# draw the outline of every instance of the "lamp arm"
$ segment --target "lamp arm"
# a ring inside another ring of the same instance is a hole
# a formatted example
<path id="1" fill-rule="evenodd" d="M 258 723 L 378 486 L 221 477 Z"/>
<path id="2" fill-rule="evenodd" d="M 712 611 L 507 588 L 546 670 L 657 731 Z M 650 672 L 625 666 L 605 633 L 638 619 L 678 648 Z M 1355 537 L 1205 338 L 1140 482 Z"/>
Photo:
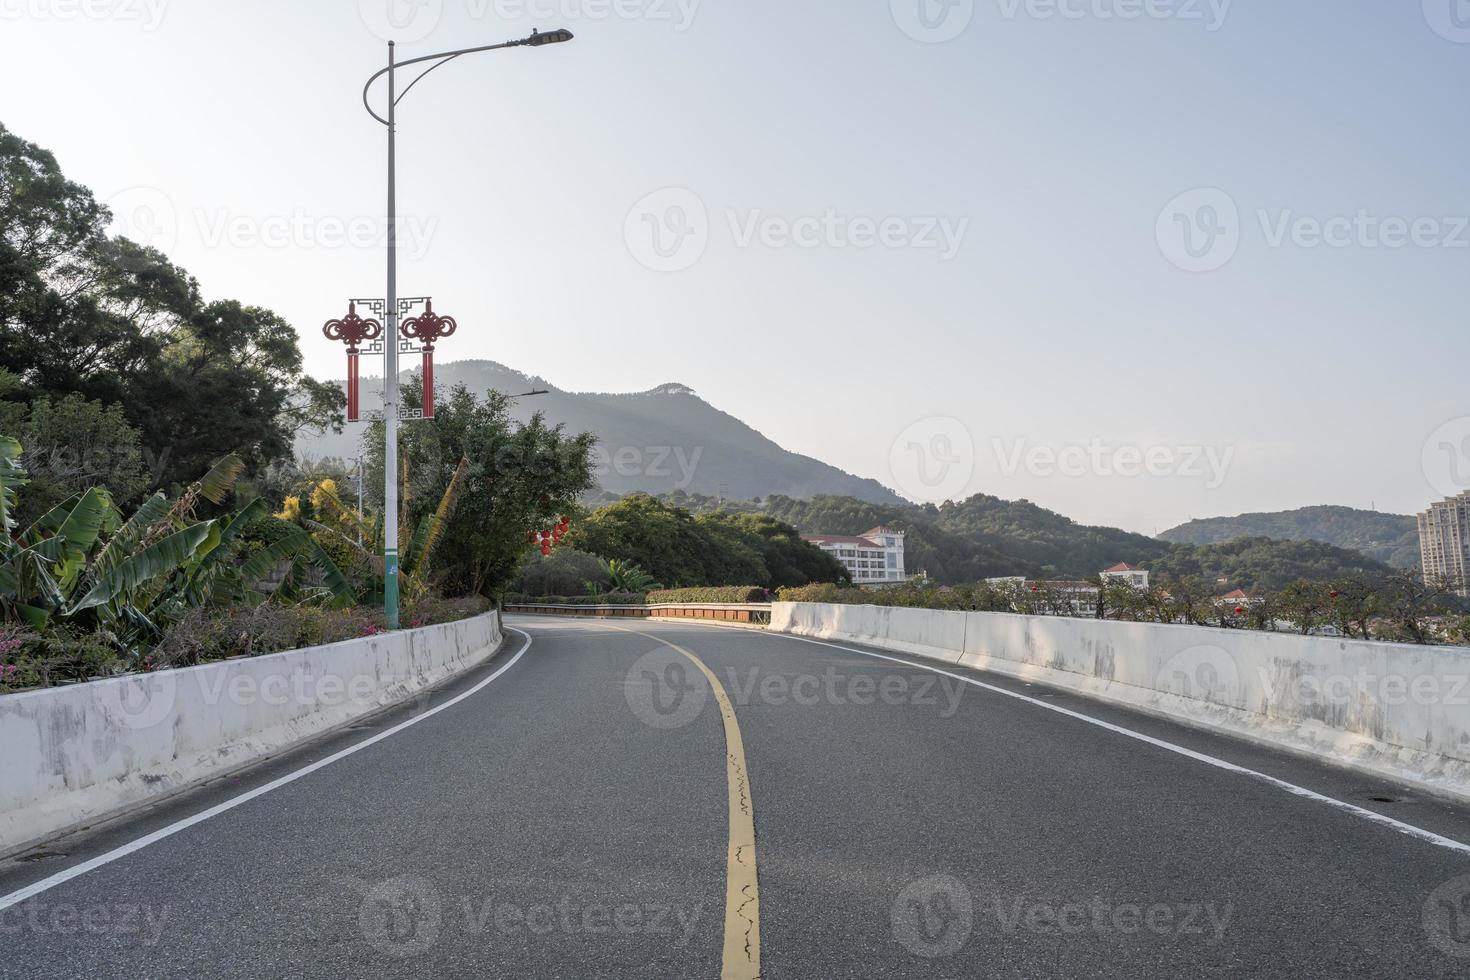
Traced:
<path id="1" fill-rule="evenodd" d="M 369 78 L 363 89 L 363 103 L 369 114 L 383 125 L 388 125 L 388 121 L 378 114 L 373 108 L 369 100 L 371 87 L 376 81 L 393 70 L 429 61 L 439 62 L 421 74 L 398 96 L 395 105 L 420 80 L 440 65 L 464 55 L 525 45 L 531 43 L 529 37 L 505 42 L 423 56 L 396 63 L 392 68 L 383 68 Z"/>

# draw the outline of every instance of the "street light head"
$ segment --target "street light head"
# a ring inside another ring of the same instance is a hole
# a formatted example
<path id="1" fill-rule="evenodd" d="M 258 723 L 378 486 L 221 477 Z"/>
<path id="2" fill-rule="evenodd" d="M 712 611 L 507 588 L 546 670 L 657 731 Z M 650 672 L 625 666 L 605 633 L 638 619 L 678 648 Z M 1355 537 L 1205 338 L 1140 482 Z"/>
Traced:
<path id="1" fill-rule="evenodd" d="M 574 36 L 568 29 L 559 29 L 543 33 L 535 30 L 525 43 L 532 46 L 540 46 L 548 44 L 560 43 L 572 40 Z"/>

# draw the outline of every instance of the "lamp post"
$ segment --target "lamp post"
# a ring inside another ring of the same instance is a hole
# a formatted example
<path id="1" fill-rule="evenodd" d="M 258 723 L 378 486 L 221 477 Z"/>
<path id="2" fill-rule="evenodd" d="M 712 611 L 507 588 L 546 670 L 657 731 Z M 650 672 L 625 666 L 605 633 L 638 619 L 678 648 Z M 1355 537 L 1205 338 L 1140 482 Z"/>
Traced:
<path id="1" fill-rule="evenodd" d="M 423 78 L 440 66 L 465 55 L 520 46 L 538 47 L 572 40 L 573 34 L 566 30 L 556 30 L 544 33 L 536 32 L 526 38 L 419 57 L 400 62 L 396 60 L 395 42 L 389 41 L 388 67 L 374 74 L 363 87 L 363 103 L 370 115 L 387 128 L 388 141 L 387 242 L 387 297 L 385 313 L 385 377 L 383 410 L 385 427 L 384 476 L 384 603 L 388 627 L 395 630 L 398 625 L 398 457 L 397 436 L 399 417 L 398 352 L 399 336 L 397 282 L 396 170 L 396 109 L 399 101 Z M 385 74 L 388 78 L 387 118 L 377 114 L 369 100 L 371 86 Z M 400 68 L 433 62 L 406 86 L 401 94 L 397 91 L 397 72 Z"/>

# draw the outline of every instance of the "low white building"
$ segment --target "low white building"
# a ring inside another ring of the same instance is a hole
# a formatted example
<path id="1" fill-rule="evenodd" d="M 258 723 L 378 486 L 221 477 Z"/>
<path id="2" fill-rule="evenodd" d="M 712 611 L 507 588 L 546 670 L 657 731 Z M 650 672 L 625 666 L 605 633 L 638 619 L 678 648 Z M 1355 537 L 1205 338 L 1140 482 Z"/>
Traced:
<path id="1" fill-rule="evenodd" d="M 904 555 L 904 532 L 881 526 L 872 529 L 859 536 L 827 535 L 803 535 L 803 539 L 829 553 L 848 569 L 854 584 L 861 585 L 899 584 L 907 579 Z"/>
<path id="2" fill-rule="evenodd" d="M 1122 581 L 1136 589 L 1145 590 L 1149 589 L 1149 572 L 1126 563 L 1121 563 L 1104 570 L 1100 576 L 1106 581 Z"/>

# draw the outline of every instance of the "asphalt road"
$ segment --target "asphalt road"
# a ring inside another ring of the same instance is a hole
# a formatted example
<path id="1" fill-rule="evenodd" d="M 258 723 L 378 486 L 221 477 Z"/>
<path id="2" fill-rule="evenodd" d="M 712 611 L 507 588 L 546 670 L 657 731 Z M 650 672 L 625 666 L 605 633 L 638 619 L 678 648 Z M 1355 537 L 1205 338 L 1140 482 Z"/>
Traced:
<path id="1" fill-rule="evenodd" d="M 0 977 L 720 977 L 1021 977 L 1463 977 L 1470 974 L 1470 853 L 1444 844 L 1470 841 L 1470 810 L 1385 782 L 993 675 L 913 665 L 756 631 L 677 624 L 512 618 L 534 643 L 513 632 L 497 660 L 422 700 L 262 765 L 0 867 L 1 897 L 94 861 L 96 866 L 12 905 L 0 897 Z M 120 849 L 407 722 L 408 727 L 316 770 L 117 857 Z M 1347 804 L 1397 820 L 1386 824 L 1337 804 Z M 739 828 L 753 820 L 754 854 Z"/>

